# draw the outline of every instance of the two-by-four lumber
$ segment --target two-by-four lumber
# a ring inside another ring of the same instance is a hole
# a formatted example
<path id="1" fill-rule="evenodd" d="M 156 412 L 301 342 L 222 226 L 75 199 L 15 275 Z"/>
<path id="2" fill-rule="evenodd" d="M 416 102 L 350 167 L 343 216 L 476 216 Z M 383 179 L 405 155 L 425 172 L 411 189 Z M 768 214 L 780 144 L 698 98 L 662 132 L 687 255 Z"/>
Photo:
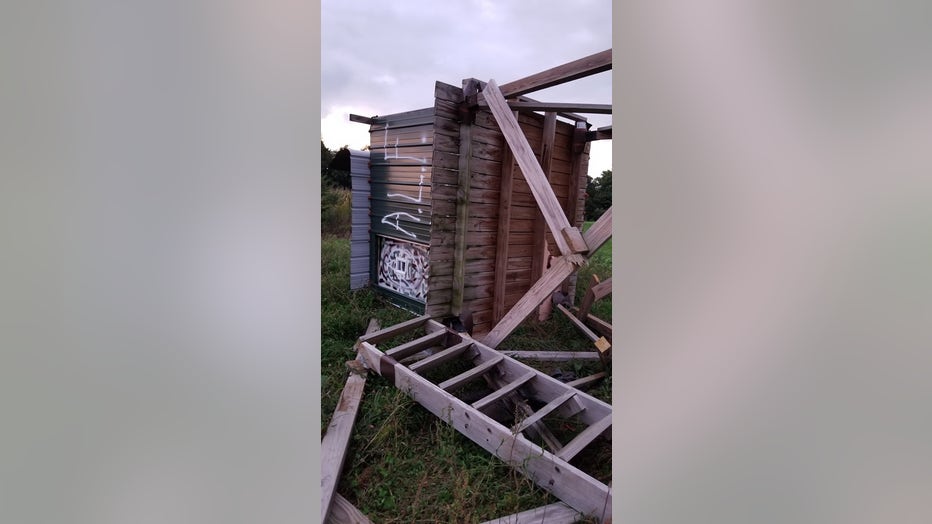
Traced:
<path id="1" fill-rule="evenodd" d="M 473 126 L 467 117 L 462 119 L 459 132 L 460 147 L 458 165 L 458 180 L 456 192 L 456 224 L 454 230 L 453 284 L 452 289 L 451 313 L 456 316 L 461 316 L 463 312 L 466 273 L 467 227 L 469 207 L 472 162 L 473 134 Z M 478 92 L 479 82 L 475 79 L 464 79 L 463 84 L 463 95 L 467 96 Z"/>
<path id="2" fill-rule="evenodd" d="M 551 296 L 552 292 L 571 274 L 576 270 L 576 264 L 566 257 L 557 257 L 554 262 L 544 275 L 531 287 L 502 319 L 485 337 L 482 341 L 485 345 L 495 348 L 544 300 Z M 586 244 L 590 247 L 589 255 L 594 254 L 611 236 L 612 206 L 583 234 Z"/>
<path id="3" fill-rule="evenodd" d="M 535 377 L 536 374 L 532 371 L 529 372 L 517 379 L 502 386 L 495 391 L 472 404 L 472 407 L 478 409 L 482 409 L 492 404 L 497 401 L 502 399 L 507 395 L 519 388 Z"/>
<path id="4" fill-rule="evenodd" d="M 333 416 L 321 443 L 321 487 L 322 493 L 321 522 L 325 520 L 332 503 L 345 459 L 354 421 L 358 412 L 366 380 L 365 373 L 357 373 L 351 370 Z M 365 333 L 370 334 L 377 332 L 379 326 L 376 319 L 371 319 Z M 358 355 L 356 360 L 361 360 Z"/>
<path id="5" fill-rule="evenodd" d="M 391 338 L 400 334 L 423 326 L 423 325 L 432 318 L 426 314 L 425 316 L 417 317 L 395 325 L 365 335 L 357 339 L 361 342 L 368 342 L 372 344 L 376 344 L 380 342 Z"/>
<path id="6" fill-rule="evenodd" d="M 504 357 L 500 355 L 498 359 L 485 362 L 467 371 L 453 377 L 439 384 L 438 387 L 444 391 L 451 392 L 461 387 L 471 381 L 482 376 L 500 362 Z"/>
<path id="7" fill-rule="evenodd" d="M 474 342 L 467 340 L 445 349 L 409 366 L 410 369 L 421 374 L 457 357 L 466 351 Z"/>
<path id="8" fill-rule="evenodd" d="M 611 338 L 612 336 L 612 324 L 609 323 L 597 317 L 590 313 L 587 315 L 586 320 L 594 329 L 598 331 L 604 336 Z"/>
<path id="9" fill-rule="evenodd" d="M 612 104 L 565 103 L 558 103 L 519 101 L 508 101 L 508 105 L 512 110 L 519 111 L 569 112 L 577 112 L 595 114 L 612 114 Z M 488 102 L 483 100 L 479 104 L 480 107 L 487 107 Z"/>
<path id="10" fill-rule="evenodd" d="M 512 193 L 514 184 L 514 158 L 509 148 L 503 148 L 503 154 L 500 187 L 499 212 L 499 221 L 497 231 L 497 238 L 493 300 L 493 323 L 498 322 L 505 313 L 504 309 L 507 279 L 507 272 L 510 240 L 512 201 L 513 197 Z"/>
<path id="11" fill-rule="evenodd" d="M 603 298 L 612 293 L 612 284 L 611 277 L 603 282 L 594 282 L 590 287 L 580 304 L 579 308 L 576 315 L 578 319 L 583 320 L 587 317 L 594 302 Z"/>
<path id="12" fill-rule="evenodd" d="M 601 337 L 595 333 L 587 326 L 567 309 L 564 305 L 558 303 L 557 307 L 585 336 L 598 345 L 600 345 L 599 339 L 603 340 L 603 345 L 608 343 L 604 341 L 604 337 Z"/>
<path id="13" fill-rule="evenodd" d="M 504 97 L 513 97 L 536 91 L 609 70 L 612 68 L 612 50 L 608 49 L 561 65 L 502 85 L 501 90 Z M 478 96 L 475 102 L 479 101 Z"/>
<path id="14" fill-rule="evenodd" d="M 612 126 L 611 125 L 607 126 L 601 127 L 593 131 L 588 131 L 586 134 L 586 141 L 594 141 L 607 139 L 610 140 L 612 139 Z"/>
<path id="15" fill-rule="evenodd" d="M 527 360 L 555 362 L 560 362 L 578 360 L 598 360 L 598 355 L 594 352 L 590 351 L 582 352 L 558 351 L 531 351 L 509 350 L 502 350 L 502 353 L 513 358 Z"/>
<path id="16" fill-rule="evenodd" d="M 534 248 L 532 253 L 531 282 L 539 279 L 547 265 L 550 255 L 550 250 L 547 244 L 546 235 L 546 220 L 540 220 L 542 211 L 537 211 L 538 219 L 534 224 L 533 234 Z M 553 157 L 554 144 L 556 136 L 556 113 L 549 112 L 545 114 L 541 142 L 541 158 L 540 163 L 541 169 L 549 183 Z M 539 309 L 539 317 L 542 321 L 549 317 L 551 309 L 547 307 L 548 302 L 544 302 Z"/>
<path id="17" fill-rule="evenodd" d="M 564 460 L 569 461 L 611 426 L 612 422 L 612 415 L 607 415 L 597 422 L 589 426 L 580 433 L 569 443 L 558 452 L 556 455 Z"/>
<path id="18" fill-rule="evenodd" d="M 336 493 L 333 498 L 329 515 L 327 520 L 324 520 L 325 524 L 372 524 L 371 520 L 350 502 L 338 493 Z"/>
<path id="19" fill-rule="evenodd" d="M 593 384 L 601 380 L 607 376 L 607 373 L 603 371 L 589 376 L 580 378 L 566 383 L 566 385 L 580 389 L 588 388 Z M 594 358 L 597 355 L 593 353 Z"/>
<path id="20" fill-rule="evenodd" d="M 563 503 L 556 503 L 487 521 L 480 524 L 539 524 L 543 523 L 552 524 L 573 524 L 580 520 L 580 515 L 577 511 Z"/>
<path id="21" fill-rule="evenodd" d="M 489 104 L 490 109 L 523 174 L 561 253 L 565 255 L 587 251 L 578 229 L 570 224 L 554 193 L 522 130 L 494 81 L 490 80 L 483 91 Z M 564 235 L 568 235 L 572 238 L 579 237 L 578 242 L 568 242 Z"/>
<path id="22" fill-rule="evenodd" d="M 539 421 L 557 409 L 576 395 L 578 391 L 570 390 L 563 394 L 539 409 L 530 416 L 524 419 L 514 427 L 514 431 L 518 432 L 522 431 L 529 426 Z"/>
<path id="23" fill-rule="evenodd" d="M 389 356 L 397 360 L 403 359 L 425 349 L 439 344 L 448 334 L 443 331 L 437 331 L 400 345 L 385 352 Z"/>

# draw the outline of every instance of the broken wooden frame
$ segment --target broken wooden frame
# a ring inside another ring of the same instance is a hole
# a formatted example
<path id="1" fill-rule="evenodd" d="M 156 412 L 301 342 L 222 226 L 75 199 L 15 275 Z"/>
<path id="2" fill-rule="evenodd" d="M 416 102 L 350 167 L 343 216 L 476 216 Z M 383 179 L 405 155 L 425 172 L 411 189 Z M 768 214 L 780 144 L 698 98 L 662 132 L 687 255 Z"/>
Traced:
<path id="1" fill-rule="evenodd" d="M 348 501 L 337 494 L 336 489 L 346 456 L 353 425 L 359 409 L 366 380 L 366 371 L 362 364 L 362 356 L 357 354 L 357 360 L 347 362 L 350 372 L 335 411 L 321 442 L 321 522 L 329 522 L 328 513 L 336 523 L 348 521 L 363 522 L 359 516 L 363 514 Z M 376 319 L 370 319 L 366 334 L 374 333 L 380 329 Z"/>
<path id="2" fill-rule="evenodd" d="M 463 333 L 456 333 L 426 315 L 407 322 L 359 338 L 356 347 L 370 369 L 391 381 L 399 389 L 481 447 L 504 461 L 580 513 L 605 519 L 611 515 L 611 491 L 609 487 L 568 462 L 612 427 L 611 406 L 483 344 Z M 548 442 L 549 450 L 536 443 L 523 434 L 536 426 L 542 426 L 550 413 L 572 418 L 587 426 L 568 443 Z M 506 412 L 514 409 L 514 398 L 531 400 L 544 405 L 510 427 L 492 416 L 492 408 L 506 405 Z M 426 371 L 457 359 L 465 359 L 473 368 L 435 384 L 423 376 Z M 430 357 L 408 366 L 399 362 L 439 332 L 445 332 L 444 348 Z M 456 391 L 481 378 L 493 392 L 470 404 L 455 395 Z M 427 335 L 395 347 L 384 349 L 375 345 L 393 337 L 423 327 Z"/>

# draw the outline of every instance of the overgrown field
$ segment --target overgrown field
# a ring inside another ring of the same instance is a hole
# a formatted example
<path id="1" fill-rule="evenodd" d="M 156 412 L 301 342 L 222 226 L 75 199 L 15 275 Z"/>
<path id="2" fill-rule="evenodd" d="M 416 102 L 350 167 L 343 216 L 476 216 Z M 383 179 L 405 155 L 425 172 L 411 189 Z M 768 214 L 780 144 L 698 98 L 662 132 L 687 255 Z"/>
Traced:
<path id="1" fill-rule="evenodd" d="M 345 467 L 337 490 L 376 523 L 399 523 L 480 522 L 558 501 L 414 402 L 380 376 L 369 374 L 360 411 L 355 424 Z M 347 376 L 345 362 L 356 357 L 352 346 L 366 328 L 369 318 L 377 318 L 383 328 L 410 318 L 412 314 L 390 305 L 369 289 L 349 291 L 349 240 L 343 236 L 325 235 L 322 239 L 322 304 L 321 311 L 322 435 L 329 423 Z M 504 349 L 571 350 L 594 350 L 592 344 L 557 311 L 553 318 L 544 323 L 527 321 L 500 346 Z M 611 276 L 610 246 L 605 246 L 579 274 L 577 304 L 589 284 L 590 275 L 594 272 L 604 279 Z M 600 465 L 599 480 L 610 482 L 610 446 L 606 444 L 579 456 L 584 463 Z M 602 370 L 599 362 L 549 364 L 581 377 Z M 611 300 L 605 299 L 593 306 L 593 314 L 611 320 Z M 611 377 L 589 393 L 610 403 Z"/>

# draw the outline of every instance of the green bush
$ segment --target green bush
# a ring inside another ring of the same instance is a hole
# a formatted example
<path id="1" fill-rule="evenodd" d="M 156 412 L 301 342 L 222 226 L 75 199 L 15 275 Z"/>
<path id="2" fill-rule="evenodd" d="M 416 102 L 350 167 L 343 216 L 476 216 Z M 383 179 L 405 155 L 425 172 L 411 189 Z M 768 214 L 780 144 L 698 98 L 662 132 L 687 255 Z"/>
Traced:
<path id="1" fill-rule="evenodd" d="M 321 211 L 321 228 L 322 234 L 331 236 L 344 237 L 348 237 L 351 230 L 351 191 L 344 188 L 326 185 L 322 188 Z"/>

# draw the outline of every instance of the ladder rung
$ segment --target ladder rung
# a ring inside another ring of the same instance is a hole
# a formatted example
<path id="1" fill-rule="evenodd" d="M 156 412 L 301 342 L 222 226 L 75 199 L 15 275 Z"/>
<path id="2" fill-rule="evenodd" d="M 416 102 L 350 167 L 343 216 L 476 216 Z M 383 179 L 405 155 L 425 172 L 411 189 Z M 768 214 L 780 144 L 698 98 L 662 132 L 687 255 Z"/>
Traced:
<path id="1" fill-rule="evenodd" d="M 497 355 L 497 356 L 467 371 L 449 379 L 438 385 L 439 388 L 445 391 L 450 392 L 464 385 L 470 381 L 484 374 L 503 360 L 505 356 Z"/>
<path id="2" fill-rule="evenodd" d="M 558 452 L 557 456 L 565 461 L 569 461 L 612 425 L 612 420 L 611 413 L 588 427 L 584 430 Z"/>
<path id="3" fill-rule="evenodd" d="M 435 345 L 448 334 L 444 331 L 437 331 L 400 345 L 385 352 L 386 355 L 398 360 L 414 354 L 424 349 Z"/>
<path id="4" fill-rule="evenodd" d="M 368 342 L 374 345 L 381 341 L 391 338 L 397 335 L 419 327 L 432 318 L 428 314 L 391 326 L 385 328 L 376 332 L 364 335 L 358 340 Z"/>
<path id="5" fill-rule="evenodd" d="M 557 409 L 577 394 L 579 392 L 575 390 L 569 390 L 544 406 L 532 415 L 526 418 L 515 428 L 515 432 L 521 432 L 529 426 L 539 421 L 552 412 Z"/>
<path id="6" fill-rule="evenodd" d="M 529 381 L 537 375 L 532 371 L 505 385 L 494 392 L 479 400 L 472 404 L 472 407 L 476 409 L 481 409 L 499 400 L 510 393 L 514 391 Z"/>
<path id="7" fill-rule="evenodd" d="M 410 365 L 409 369 L 416 372 L 421 373 L 440 365 L 460 355 L 473 345 L 473 341 L 469 340 L 450 347 L 439 352 L 425 359 Z"/>

